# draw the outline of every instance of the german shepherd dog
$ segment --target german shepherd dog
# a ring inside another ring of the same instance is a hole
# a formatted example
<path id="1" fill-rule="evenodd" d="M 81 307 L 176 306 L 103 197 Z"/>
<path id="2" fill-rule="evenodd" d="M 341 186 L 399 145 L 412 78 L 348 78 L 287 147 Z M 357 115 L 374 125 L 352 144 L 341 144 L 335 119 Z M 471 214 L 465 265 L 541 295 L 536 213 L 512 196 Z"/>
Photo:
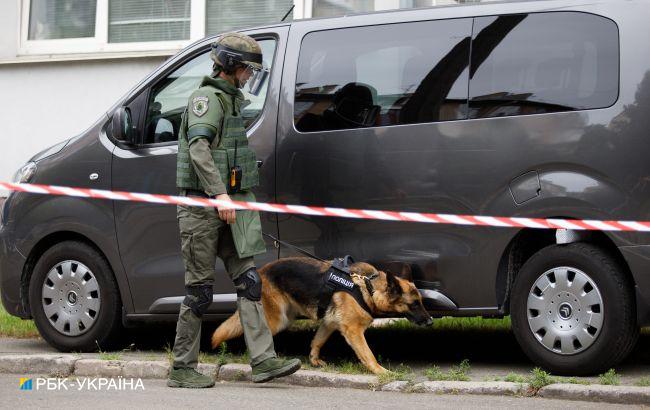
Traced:
<path id="1" fill-rule="evenodd" d="M 367 263 L 360 262 L 350 265 L 350 272 L 355 285 L 360 287 L 364 299 L 371 311 L 371 316 L 348 292 L 340 291 L 334 294 L 311 344 L 309 359 L 313 366 L 322 366 L 326 364 L 320 357 L 320 350 L 334 330 L 339 330 L 365 367 L 375 374 L 383 374 L 388 370 L 378 364 L 364 337 L 364 332 L 371 324 L 374 316 L 392 317 L 402 316 L 419 325 L 430 325 L 433 320 L 423 306 L 421 297 L 413 282 L 388 271 L 384 272 Z M 301 317 L 317 320 L 317 313 L 320 291 L 325 275 L 331 264 L 304 257 L 281 258 L 258 269 L 263 284 L 261 301 L 269 327 L 273 335 L 287 328 L 294 319 Z M 215 330 L 212 337 L 212 349 L 220 346 L 222 342 L 241 336 L 243 332 L 238 312 L 236 312 Z M 402 271 L 400 276 L 409 276 L 410 272 Z M 366 277 L 370 283 L 372 290 L 367 286 Z"/>

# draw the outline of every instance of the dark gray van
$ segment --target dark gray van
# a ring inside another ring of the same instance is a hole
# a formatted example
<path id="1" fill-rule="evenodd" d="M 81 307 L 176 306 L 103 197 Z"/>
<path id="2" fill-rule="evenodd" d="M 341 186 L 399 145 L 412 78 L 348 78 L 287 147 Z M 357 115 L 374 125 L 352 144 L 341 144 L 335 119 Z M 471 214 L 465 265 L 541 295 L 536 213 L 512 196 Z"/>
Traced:
<path id="1" fill-rule="evenodd" d="M 648 1 L 598 1 L 552 0 L 490 3 L 398 11 L 309 20 L 243 30 L 260 41 L 271 73 L 267 88 L 243 110 L 250 142 L 262 163 L 258 201 L 336 207 L 495 216 L 650 221 L 650 9 Z M 326 258 L 348 254 L 388 268 L 407 263 L 432 315 L 500 317 L 511 314 L 513 331 L 526 354 L 538 365 L 560 374 L 592 374 L 613 367 L 633 349 L 641 326 L 650 324 L 650 233 L 583 231 L 571 225 L 559 230 L 438 225 L 263 213 L 263 230 Z M 3 305 L 11 315 L 34 319 L 43 337 L 59 350 L 89 350 L 118 340 L 122 326 L 159 320 L 175 321 L 185 291 L 175 206 L 71 197 L 12 193 L 2 208 L 0 228 L 0 284 Z M 155 70 L 83 134 L 40 153 L 15 175 L 22 182 L 148 193 L 177 194 L 175 179 L 178 127 L 187 98 L 211 67 L 208 52 L 212 37 L 191 45 Z M 235 290 L 219 262 L 214 298 L 206 319 L 218 320 L 235 310 Z M 257 259 L 258 266 L 291 253 L 268 244 L 268 252 Z"/>

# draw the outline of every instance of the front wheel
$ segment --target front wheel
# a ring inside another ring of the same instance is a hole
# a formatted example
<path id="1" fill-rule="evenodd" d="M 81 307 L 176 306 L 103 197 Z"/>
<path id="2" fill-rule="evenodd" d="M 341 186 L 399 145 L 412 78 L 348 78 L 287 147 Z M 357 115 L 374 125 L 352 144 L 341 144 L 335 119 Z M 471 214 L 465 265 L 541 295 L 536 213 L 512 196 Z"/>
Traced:
<path id="1" fill-rule="evenodd" d="M 616 365 L 628 355 L 637 340 L 639 331 L 636 321 L 636 311 L 632 284 L 617 260 L 597 246 L 585 243 L 575 243 L 566 245 L 551 245 L 537 252 L 522 267 L 515 280 L 512 292 L 511 312 L 513 332 L 523 350 L 532 361 L 555 374 L 566 375 L 590 375 L 603 372 Z"/>
<path id="2" fill-rule="evenodd" d="M 93 351 L 99 348 L 107 350 L 116 345 L 121 327 L 121 310 L 122 306 L 117 285 L 112 270 L 102 255 L 89 245 L 76 241 L 65 241 L 57 244 L 45 251 L 36 264 L 30 281 L 29 298 L 32 315 L 41 336 L 51 345 L 61 351 Z"/>

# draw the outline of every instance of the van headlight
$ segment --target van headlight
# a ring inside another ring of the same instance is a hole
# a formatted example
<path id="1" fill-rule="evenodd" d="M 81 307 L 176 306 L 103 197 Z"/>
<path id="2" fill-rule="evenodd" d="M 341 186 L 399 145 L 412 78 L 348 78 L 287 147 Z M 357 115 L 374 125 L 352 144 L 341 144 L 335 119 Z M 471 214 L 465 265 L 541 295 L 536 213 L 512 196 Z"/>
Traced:
<path id="1" fill-rule="evenodd" d="M 35 162 L 29 162 L 22 167 L 15 173 L 13 177 L 12 182 L 17 183 L 28 183 L 32 178 L 36 172 L 37 166 Z"/>

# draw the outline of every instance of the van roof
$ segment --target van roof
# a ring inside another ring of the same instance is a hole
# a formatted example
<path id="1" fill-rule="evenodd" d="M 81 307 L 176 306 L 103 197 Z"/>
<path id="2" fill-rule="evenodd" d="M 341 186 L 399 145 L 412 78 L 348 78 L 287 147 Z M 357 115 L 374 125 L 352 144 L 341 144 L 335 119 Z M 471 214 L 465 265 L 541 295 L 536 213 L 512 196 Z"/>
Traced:
<path id="1" fill-rule="evenodd" d="M 551 0 L 489 0 L 466 3 L 457 3 L 408 8 L 399 8 L 375 11 L 355 12 L 342 15 L 322 17 L 316 17 L 292 20 L 298 22 L 306 22 L 314 20 L 333 19 L 339 19 L 348 17 L 363 16 L 368 15 L 413 12 L 432 9 L 455 8 L 466 8 L 479 7 L 488 5 L 492 5 L 510 3 L 535 3 L 551 1 Z"/>
<path id="2" fill-rule="evenodd" d="M 477 9 L 502 6 L 510 4 L 529 5 L 538 5 L 540 9 L 547 9 L 563 8 L 571 6 L 584 4 L 584 1 L 578 0 L 500 0 L 495 1 L 487 0 L 479 2 L 449 4 L 421 7 L 362 12 L 351 13 L 339 16 L 317 17 L 308 18 L 255 26 L 251 26 L 234 28 L 233 31 L 242 31 L 264 29 L 299 24 L 308 24 L 313 21 L 356 19 L 374 15 L 399 14 L 404 15 L 409 14 L 413 14 L 427 10 L 473 9 Z M 606 2 L 606 0 L 592 0 L 589 4 L 594 4 Z M 207 38 L 215 38 L 222 33 L 205 37 Z"/>

